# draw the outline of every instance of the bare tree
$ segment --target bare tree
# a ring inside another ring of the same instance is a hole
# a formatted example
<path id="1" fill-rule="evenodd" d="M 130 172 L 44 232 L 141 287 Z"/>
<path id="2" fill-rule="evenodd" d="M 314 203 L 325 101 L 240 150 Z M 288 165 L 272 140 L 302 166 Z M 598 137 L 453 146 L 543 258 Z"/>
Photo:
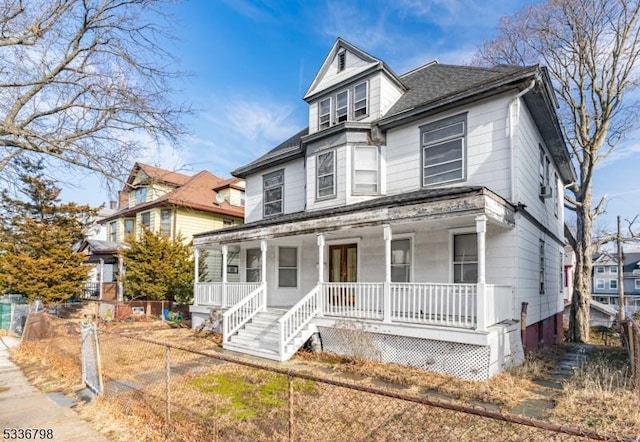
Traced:
<path id="1" fill-rule="evenodd" d="M 179 74 L 173 71 L 175 59 L 164 48 L 171 38 L 164 27 L 170 22 L 161 10 L 162 0 L 0 0 L 0 178 L 8 179 L 19 158 L 36 156 L 48 163 L 88 169 L 109 178 L 120 178 L 140 152 L 151 143 L 168 142 L 174 146 L 182 131 L 177 120 L 188 108 L 171 103 L 169 80 Z"/>
<path id="2" fill-rule="evenodd" d="M 578 181 L 566 186 L 571 195 L 565 195 L 566 207 L 576 212 L 576 236 L 573 245 L 576 255 L 576 269 L 574 279 L 574 293 L 569 324 L 570 339 L 574 341 L 589 341 L 589 304 L 591 289 L 592 254 L 595 249 L 593 234 L 594 220 L 605 211 L 606 197 L 593 204 L 593 176 L 599 163 L 614 150 L 636 123 L 638 104 L 633 93 L 638 88 L 638 57 L 640 53 L 640 6 L 637 0 L 548 0 L 540 4 L 526 7 L 514 16 L 502 19 L 497 37 L 481 46 L 476 57 L 475 63 L 535 64 L 540 63 L 548 67 L 560 104 L 559 114 L 564 134 L 578 170 Z M 597 243 L 607 242 L 607 237 L 600 237 Z"/>

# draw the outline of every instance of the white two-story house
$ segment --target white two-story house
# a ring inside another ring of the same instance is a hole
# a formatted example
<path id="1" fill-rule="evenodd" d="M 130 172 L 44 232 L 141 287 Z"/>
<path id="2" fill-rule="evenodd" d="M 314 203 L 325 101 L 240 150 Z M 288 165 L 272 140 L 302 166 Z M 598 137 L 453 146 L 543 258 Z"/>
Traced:
<path id="1" fill-rule="evenodd" d="M 523 341 L 528 349 L 555 342 L 561 335 L 563 302 L 563 186 L 576 178 L 555 114 L 556 103 L 546 71 L 540 67 L 499 66 L 492 68 L 444 65 L 432 62 L 399 76 L 383 62 L 338 38 L 304 97 L 309 106 L 309 126 L 232 175 L 246 180 L 246 224 L 194 236 L 196 250 L 221 250 L 223 283 L 195 283 L 194 322 L 197 327 L 212 307 L 223 309 L 223 347 L 276 360 L 286 360 L 315 332 L 324 351 L 370 357 L 380 361 L 405 364 L 473 379 L 484 379 L 523 359 Z M 241 282 L 230 282 L 226 274 L 239 272 Z M 228 267 L 229 256 L 239 257 L 239 266 Z M 521 332 L 520 317 L 526 317 L 526 329 Z"/>

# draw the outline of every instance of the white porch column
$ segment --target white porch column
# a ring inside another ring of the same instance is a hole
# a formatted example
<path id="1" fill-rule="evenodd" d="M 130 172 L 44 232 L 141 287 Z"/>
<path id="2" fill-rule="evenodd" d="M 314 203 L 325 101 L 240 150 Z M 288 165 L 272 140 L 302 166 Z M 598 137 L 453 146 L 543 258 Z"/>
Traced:
<path id="1" fill-rule="evenodd" d="M 99 278 L 99 299 L 102 300 L 103 298 L 103 293 L 104 273 L 104 259 L 100 258 Z"/>
<path id="2" fill-rule="evenodd" d="M 200 252 L 198 248 L 194 248 L 194 275 L 193 298 L 193 306 L 198 305 L 198 294 L 199 274 L 199 264 Z"/>
<path id="3" fill-rule="evenodd" d="M 324 311 L 324 290 L 322 286 L 324 282 L 324 258 L 325 238 L 323 233 L 319 233 L 317 236 L 318 254 L 318 283 L 320 292 L 319 299 L 319 315 L 322 316 Z"/>
<path id="4" fill-rule="evenodd" d="M 222 246 L 222 276 L 221 305 L 223 309 L 228 306 L 227 299 L 227 265 L 228 251 L 228 247 L 226 244 Z"/>
<path id="5" fill-rule="evenodd" d="M 487 296 L 485 273 L 485 255 L 486 247 L 485 242 L 487 217 L 485 215 L 481 215 L 475 218 L 476 222 L 477 246 L 477 289 L 476 322 L 476 329 L 482 331 L 487 330 L 487 320 L 489 304 Z"/>
<path id="6" fill-rule="evenodd" d="M 267 244 L 266 240 L 261 240 L 260 244 L 261 254 L 261 277 L 263 288 L 263 311 L 266 311 L 267 307 L 267 290 L 266 288 L 267 282 L 266 278 L 267 268 L 266 262 L 267 258 Z"/>
<path id="7" fill-rule="evenodd" d="M 391 292 L 390 288 L 391 280 L 391 249 L 392 233 L 390 225 L 383 225 L 383 236 L 385 243 L 385 278 L 383 294 L 383 322 L 391 322 Z"/>
<path id="8" fill-rule="evenodd" d="M 123 283 L 125 275 L 125 269 L 123 265 L 122 257 L 118 254 L 118 270 L 117 293 L 117 300 L 120 302 L 124 301 L 124 292 Z"/>

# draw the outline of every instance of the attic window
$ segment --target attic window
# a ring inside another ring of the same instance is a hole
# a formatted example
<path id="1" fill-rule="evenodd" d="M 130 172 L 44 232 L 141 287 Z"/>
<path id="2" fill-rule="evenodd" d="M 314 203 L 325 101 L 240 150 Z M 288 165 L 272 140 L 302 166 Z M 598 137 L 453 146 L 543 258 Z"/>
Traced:
<path id="1" fill-rule="evenodd" d="M 344 51 L 339 53 L 338 54 L 338 58 L 337 62 L 338 68 L 338 72 L 340 72 L 344 70 L 346 65 L 346 52 Z"/>

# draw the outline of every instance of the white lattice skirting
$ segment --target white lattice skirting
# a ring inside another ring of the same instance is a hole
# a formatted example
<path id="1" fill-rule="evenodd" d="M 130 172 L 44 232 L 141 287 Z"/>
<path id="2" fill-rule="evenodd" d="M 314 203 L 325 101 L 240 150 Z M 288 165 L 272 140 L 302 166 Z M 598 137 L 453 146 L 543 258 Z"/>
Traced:
<path id="1" fill-rule="evenodd" d="M 377 333 L 356 329 L 322 327 L 318 326 L 323 350 L 341 355 L 350 356 L 386 363 L 393 363 L 420 368 L 427 370 L 451 375 L 465 379 L 481 381 L 487 379 L 496 373 L 495 366 L 492 362 L 490 346 L 483 346 Z"/>

